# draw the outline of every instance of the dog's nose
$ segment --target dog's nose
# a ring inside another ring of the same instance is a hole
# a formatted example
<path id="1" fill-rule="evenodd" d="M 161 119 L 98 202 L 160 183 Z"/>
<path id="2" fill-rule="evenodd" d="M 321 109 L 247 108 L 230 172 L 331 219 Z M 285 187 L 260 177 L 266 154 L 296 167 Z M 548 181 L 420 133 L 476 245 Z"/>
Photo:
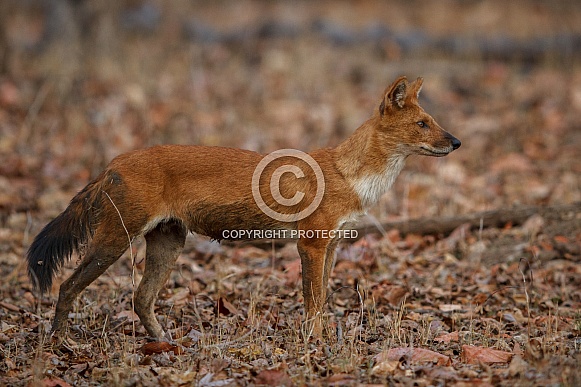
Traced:
<path id="1" fill-rule="evenodd" d="M 453 149 L 454 150 L 458 149 L 461 145 L 461 142 L 455 137 L 449 133 L 447 132 L 446 131 L 444 137 L 450 140 L 452 145 Z"/>
<path id="2" fill-rule="evenodd" d="M 452 139 L 452 146 L 454 150 L 458 149 L 461 145 L 461 141 L 454 137 Z"/>

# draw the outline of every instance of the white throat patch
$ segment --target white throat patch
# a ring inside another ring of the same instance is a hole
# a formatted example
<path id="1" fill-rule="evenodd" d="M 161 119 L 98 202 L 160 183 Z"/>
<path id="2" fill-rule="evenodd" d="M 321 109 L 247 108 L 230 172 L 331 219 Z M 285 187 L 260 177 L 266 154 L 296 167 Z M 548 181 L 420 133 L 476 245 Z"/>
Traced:
<path id="1" fill-rule="evenodd" d="M 353 187 L 360 199 L 362 205 L 364 209 L 368 208 L 377 203 L 382 195 L 389 190 L 405 165 L 405 156 L 398 155 L 388 159 L 387 165 L 383 173 L 368 175 L 355 180 Z"/>

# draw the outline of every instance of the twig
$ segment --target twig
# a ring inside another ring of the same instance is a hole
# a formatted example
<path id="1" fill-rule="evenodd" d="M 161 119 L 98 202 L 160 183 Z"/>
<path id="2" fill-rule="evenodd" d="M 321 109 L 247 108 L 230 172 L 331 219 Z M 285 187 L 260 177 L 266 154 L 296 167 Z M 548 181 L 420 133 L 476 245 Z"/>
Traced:
<path id="1" fill-rule="evenodd" d="M 32 127 L 35 120 L 51 89 L 52 89 L 53 83 L 48 81 L 41 86 L 36 95 L 34 100 L 31 105 L 30 105 L 22 125 L 21 128 L 19 142 L 28 141 L 32 132 Z"/>
<path id="2" fill-rule="evenodd" d="M 132 264 L 131 278 L 132 280 L 132 312 L 135 316 L 135 257 L 133 256 L 132 243 L 132 239 L 126 227 L 122 216 L 118 208 L 113 201 L 107 192 L 103 190 L 103 192 L 107 197 L 111 203 L 118 214 L 119 218 L 128 238 L 129 246 L 130 257 Z M 135 319 L 132 318 L 132 332 L 134 340 L 136 339 Z M 134 354 L 136 349 L 134 348 Z"/>
<path id="3" fill-rule="evenodd" d="M 519 262 L 519 266 L 518 268 L 523 278 L 524 290 L 526 301 L 527 313 L 528 321 L 527 319 L 528 336 L 530 340 L 531 334 L 531 319 L 530 304 L 530 300 L 528 292 L 528 286 L 525 275 L 521 269 L 520 263 L 524 261 L 527 265 L 528 269 L 530 273 L 530 281 L 532 285 L 533 279 L 533 273 L 529 261 L 525 258 L 521 258 Z"/>

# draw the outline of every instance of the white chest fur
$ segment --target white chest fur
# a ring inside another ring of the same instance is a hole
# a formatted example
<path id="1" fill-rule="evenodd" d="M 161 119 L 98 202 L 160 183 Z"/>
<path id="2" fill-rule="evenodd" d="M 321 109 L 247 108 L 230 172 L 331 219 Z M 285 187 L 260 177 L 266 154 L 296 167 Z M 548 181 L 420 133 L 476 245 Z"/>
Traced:
<path id="1" fill-rule="evenodd" d="M 365 209 L 377 203 L 382 195 L 391 187 L 405 165 L 405 156 L 396 156 L 389 159 L 383 173 L 371 174 L 364 176 L 356 180 L 353 187 L 361 201 L 362 205 Z"/>

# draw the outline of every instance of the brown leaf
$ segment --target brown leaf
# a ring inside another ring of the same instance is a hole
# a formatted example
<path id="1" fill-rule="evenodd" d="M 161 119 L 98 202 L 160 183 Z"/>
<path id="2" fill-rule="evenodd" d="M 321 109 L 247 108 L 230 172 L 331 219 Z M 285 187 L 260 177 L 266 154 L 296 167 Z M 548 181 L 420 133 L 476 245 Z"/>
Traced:
<path id="1" fill-rule="evenodd" d="M 217 358 L 212 360 L 210 365 L 210 369 L 212 373 L 216 374 L 220 373 L 223 370 L 230 365 L 231 362 L 229 360 L 220 358 Z"/>
<path id="2" fill-rule="evenodd" d="M 458 372 L 451 366 L 447 367 L 431 367 L 425 370 L 426 372 L 426 376 L 432 379 L 435 379 L 453 381 L 458 379 Z M 457 386 L 459 385 L 454 384 Z M 424 367 L 427 368 L 429 367 Z"/>
<path id="3" fill-rule="evenodd" d="M 129 321 L 139 321 L 139 318 L 136 313 L 135 313 L 131 310 L 123 310 L 115 315 L 115 319 L 126 319 Z"/>
<path id="4" fill-rule="evenodd" d="M 398 368 L 399 360 L 388 359 L 384 359 L 384 360 L 377 362 L 378 363 L 372 367 L 371 374 L 374 375 L 390 375 L 394 373 Z"/>
<path id="5" fill-rule="evenodd" d="M 458 331 L 454 331 L 454 332 L 443 334 L 434 339 L 434 341 L 446 343 L 448 343 L 452 341 L 459 341 L 459 336 Z"/>
<path id="6" fill-rule="evenodd" d="M 459 304 L 441 304 L 437 307 L 439 307 L 440 311 L 444 312 L 448 312 L 459 311 L 464 309 L 464 306 L 463 306 Z"/>
<path id="7" fill-rule="evenodd" d="M 335 374 L 327 378 L 326 381 L 325 385 L 332 386 L 344 386 L 353 383 L 354 379 L 356 378 L 352 375 L 343 373 L 338 373 L 340 374 Z"/>
<path id="8" fill-rule="evenodd" d="M 175 293 L 169 298 L 164 301 L 168 304 L 175 306 L 180 306 L 185 305 L 187 300 L 190 295 L 190 291 L 187 287 L 181 289 Z"/>
<path id="9" fill-rule="evenodd" d="M 561 235 L 557 235 L 553 238 L 555 242 L 562 243 L 566 244 L 570 242 L 568 237 Z"/>
<path id="10" fill-rule="evenodd" d="M 17 306 L 6 302 L 0 301 L 0 307 L 2 307 L 6 309 L 11 311 L 18 312 L 20 311 L 20 308 Z"/>
<path id="11" fill-rule="evenodd" d="M 391 305 L 397 306 L 405 296 L 408 292 L 407 288 L 399 286 L 392 286 L 385 297 Z"/>
<path id="12" fill-rule="evenodd" d="M 460 242 L 464 240 L 469 236 L 470 232 L 471 224 L 469 223 L 464 223 L 453 230 L 451 234 L 446 238 L 439 242 L 439 244 L 448 250 L 454 249 Z"/>
<path id="13" fill-rule="evenodd" d="M 94 363 L 87 361 L 85 361 L 85 362 L 77 364 L 72 365 L 70 369 L 71 371 L 82 375 L 85 376 L 86 374 L 91 372 L 95 365 Z"/>
<path id="14" fill-rule="evenodd" d="M 42 385 L 46 387 L 72 387 L 70 384 L 63 380 L 55 377 L 51 378 L 46 378 L 42 381 Z"/>
<path id="15" fill-rule="evenodd" d="M 216 307 L 217 314 L 221 314 L 225 316 L 235 315 L 239 313 L 236 307 L 223 297 L 220 297 L 217 302 Z"/>
<path id="16" fill-rule="evenodd" d="M 376 355 L 374 359 L 378 362 L 389 360 L 399 360 L 402 358 L 408 358 L 411 364 L 415 364 L 430 363 L 442 366 L 447 366 L 451 364 L 451 360 L 449 357 L 433 351 L 421 348 L 397 347 L 399 348 L 393 348 L 386 352 Z"/>
<path id="17" fill-rule="evenodd" d="M 372 289 L 372 294 L 375 299 L 378 300 L 382 298 L 386 300 L 389 304 L 397 307 L 408 291 L 407 288 L 401 286 L 395 285 L 384 284 L 380 284 Z"/>
<path id="18" fill-rule="evenodd" d="M 176 355 L 180 355 L 183 351 L 179 346 L 173 345 L 167 342 L 162 341 L 158 342 L 152 342 L 144 344 L 140 349 L 140 350 L 144 355 L 148 355 L 157 354 L 165 352 L 172 352 Z"/>
<path id="19" fill-rule="evenodd" d="M 508 363 L 511 359 L 514 354 L 506 351 L 496 350 L 491 348 L 471 346 L 467 345 L 462 345 L 462 362 L 469 364 L 475 364 L 484 363 L 488 364 L 497 363 Z"/>
<path id="20" fill-rule="evenodd" d="M 284 370 L 277 369 L 267 370 L 269 369 L 260 371 L 255 379 L 254 383 L 258 385 L 277 386 L 292 386 L 293 384 L 290 378 Z"/>
<path id="21" fill-rule="evenodd" d="M 240 348 L 230 348 L 227 350 L 229 354 L 239 357 L 246 360 L 255 359 L 259 356 L 263 354 L 263 349 L 259 346 L 252 343 Z"/>
<path id="22" fill-rule="evenodd" d="M 481 305 L 487 300 L 489 296 L 487 294 L 483 293 L 477 293 L 473 298 L 473 303 L 477 305 Z"/>
<path id="23" fill-rule="evenodd" d="M 301 276 L 301 263 L 300 259 L 296 259 L 291 262 L 285 265 L 284 264 L 284 269 L 285 285 L 290 286 L 295 286 L 299 280 Z"/>

